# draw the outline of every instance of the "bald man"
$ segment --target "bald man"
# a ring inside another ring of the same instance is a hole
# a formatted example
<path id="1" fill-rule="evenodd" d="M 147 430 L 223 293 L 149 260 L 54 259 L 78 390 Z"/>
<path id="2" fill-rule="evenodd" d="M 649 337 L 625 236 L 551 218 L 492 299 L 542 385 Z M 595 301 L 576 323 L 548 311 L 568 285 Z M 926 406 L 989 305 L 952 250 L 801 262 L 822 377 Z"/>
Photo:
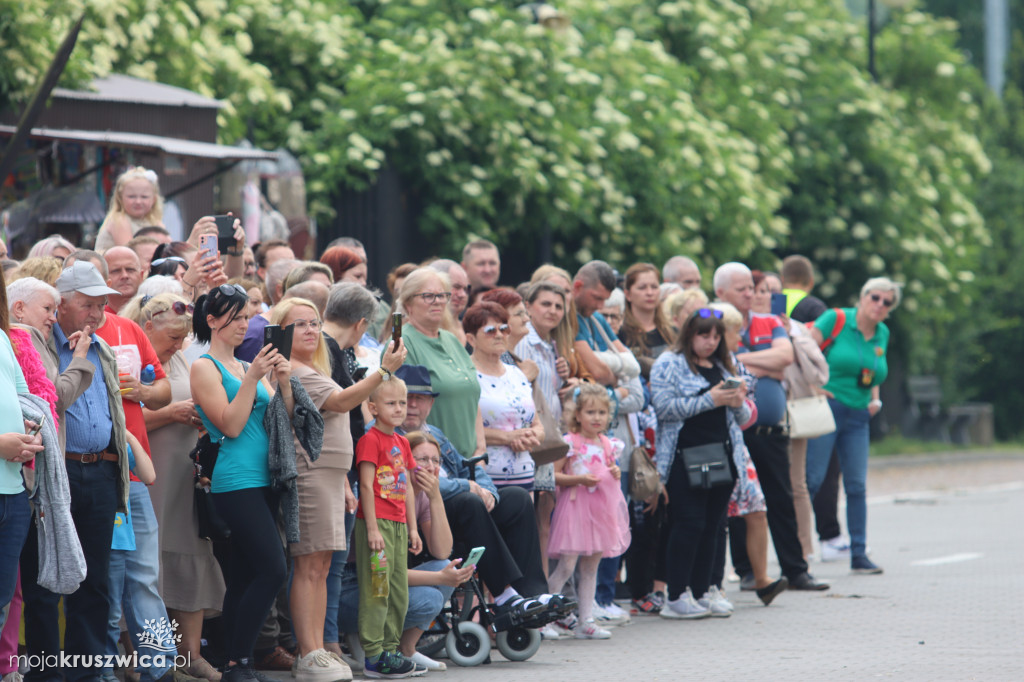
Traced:
<path id="1" fill-rule="evenodd" d="M 119 295 L 108 295 L 107 311 L 115 314 L 132 298 L 136 295 L 143 278 L 143 272 L 141 260 L 134 250 L 125 246 L 116 246 L 107 250 L 103 255 L 107 268 L 107 284 L 113 289 L 118 291 Z"/>

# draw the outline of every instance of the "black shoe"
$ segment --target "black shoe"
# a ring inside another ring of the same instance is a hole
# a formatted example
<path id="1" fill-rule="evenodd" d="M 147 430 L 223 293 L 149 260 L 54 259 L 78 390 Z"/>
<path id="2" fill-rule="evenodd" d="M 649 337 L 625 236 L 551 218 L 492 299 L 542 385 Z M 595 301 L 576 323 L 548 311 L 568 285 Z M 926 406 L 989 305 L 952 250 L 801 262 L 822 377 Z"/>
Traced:
<path id="1" fill-rule="evenodd" d="M 257 680 L 252 667 L 241 662 L 236 665 L 224 668 L 222 672 L 222 682 L 256 682 Z"/>
<path id="2" fill-rule="evenodd" d="M 511 599 L 501 605 L 495 605 L 495 617 L 493 625 L 496 632 L 506 631 L 525 623 L 534 620 L 543 612 L 547 610 L 547 606 L 539 601 L 518 596 Z"/>
<path id="3" fill-rule="evenodd" d="M 774 598 L 787 589 L 790 581 L 784 576 L 765 587 L 757 589 L 756 593 L 758 597 L 766 607 L 775 599 Z"/>
<path id="4" fill-rule="evenodd" d="M 791 580 L 790 580 L 788 589 L 802 591 L 822 591 L 830 589 L 829 583 L 818 580 L 806 572 Z"/>
<path id="5" fill-rule="evenodd" d="M 744 575 L 743 575 L 740 581 L 740 591 L 756 591 L 756 582 L 753 573 L 749 573 Z"/>

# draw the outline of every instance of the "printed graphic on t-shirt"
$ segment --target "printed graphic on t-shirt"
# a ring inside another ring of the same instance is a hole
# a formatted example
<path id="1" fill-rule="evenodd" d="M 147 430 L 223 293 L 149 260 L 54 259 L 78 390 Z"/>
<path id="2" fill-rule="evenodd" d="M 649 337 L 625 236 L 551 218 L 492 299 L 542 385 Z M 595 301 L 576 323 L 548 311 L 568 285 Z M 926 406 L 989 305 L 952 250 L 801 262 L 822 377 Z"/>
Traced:
<path id="1" fill-rule="evenodd" d="M 407 484 L 406 471 L 404 464 L 402 451 L 399 447 L 393 446 L 389 454 L 391 465 L 383 464 L 378 466 L 376 472 L 377 481 L 380 488 L 380 498 L 389 499 L 401 502 L 405 500 Z"/>

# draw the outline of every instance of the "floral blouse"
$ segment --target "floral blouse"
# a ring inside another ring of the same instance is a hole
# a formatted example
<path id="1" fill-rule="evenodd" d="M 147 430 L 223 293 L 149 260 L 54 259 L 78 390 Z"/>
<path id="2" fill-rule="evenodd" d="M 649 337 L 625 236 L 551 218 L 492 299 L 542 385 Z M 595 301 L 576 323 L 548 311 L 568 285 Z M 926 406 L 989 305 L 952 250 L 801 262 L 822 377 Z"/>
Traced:
<path id="1" fill-rule="evenodd" d="M 509 431 L 527 428 L 535 421 L 535 408 L 531 384 L 521 370 L 513 366 L 504 366 L 504 375 L 497 377 L 483 374 L 478 371 L 477 376 L 481 389 L 479 404 L 485 428 Z M 516 485 L 532 489 L 534 473 L 534 460 L 528 452 L 516 452 L 508 445 L 488 445 L 487 452 L 490 462 L 484 467 L 496 486 Z"/>

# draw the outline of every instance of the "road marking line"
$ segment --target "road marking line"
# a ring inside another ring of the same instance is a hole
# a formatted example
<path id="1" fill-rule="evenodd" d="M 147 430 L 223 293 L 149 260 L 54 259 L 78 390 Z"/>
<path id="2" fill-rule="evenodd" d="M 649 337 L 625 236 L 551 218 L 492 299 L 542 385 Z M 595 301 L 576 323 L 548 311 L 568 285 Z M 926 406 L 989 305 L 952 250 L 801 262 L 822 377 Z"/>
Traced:
<path id="1" fill-rule="evenodd" d="M 960 553 L 951 555 L 929 559 L 920 560 L 911 562 L 911 566 L 934 566 L 968 561 L 981 558 L 984 555 L 980 553 Z"/>

